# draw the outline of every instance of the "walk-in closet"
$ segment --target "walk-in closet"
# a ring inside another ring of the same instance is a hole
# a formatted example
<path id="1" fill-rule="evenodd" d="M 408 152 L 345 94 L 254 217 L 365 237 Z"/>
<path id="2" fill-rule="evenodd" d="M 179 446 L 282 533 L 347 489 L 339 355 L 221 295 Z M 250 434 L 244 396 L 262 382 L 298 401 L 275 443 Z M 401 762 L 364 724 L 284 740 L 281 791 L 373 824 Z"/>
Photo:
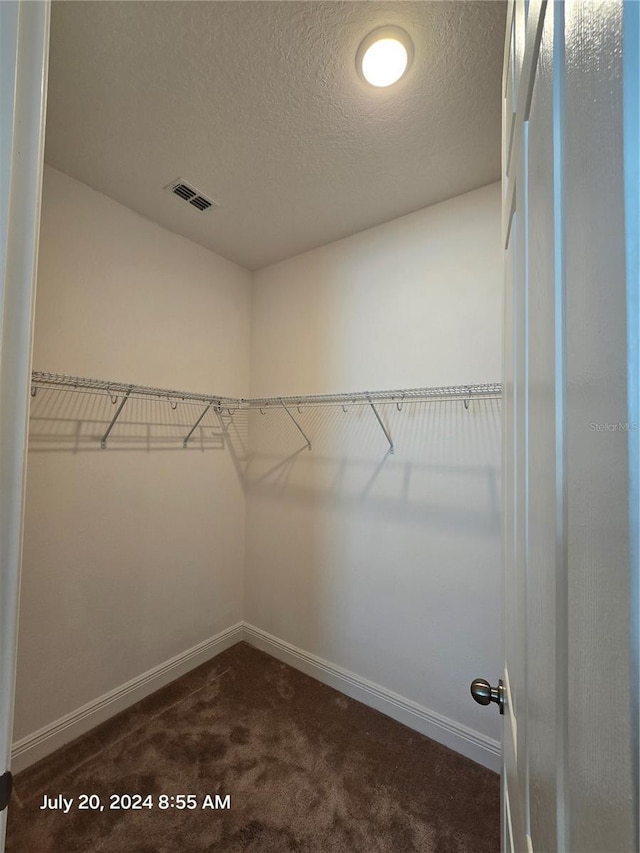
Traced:
<path id="1" fill-rule="evenodd" d="M 474 704 L 468 689 L 474 677 L 501 673 L 501 418 L 502 388 L 501 97 L 506 5 L 499 2 L 101 2 L 52 3 L 45 150 L 39 243 L 13 740 L 14 798 L 6 843 L 10 851 L 323 851 L 479 853 L 498 849 L 501 721 L 497 710 Z M 407 72 L 391 86 L 371 86 L 357 65 L 370 33 L 389 27 L 407 35 Z"/>

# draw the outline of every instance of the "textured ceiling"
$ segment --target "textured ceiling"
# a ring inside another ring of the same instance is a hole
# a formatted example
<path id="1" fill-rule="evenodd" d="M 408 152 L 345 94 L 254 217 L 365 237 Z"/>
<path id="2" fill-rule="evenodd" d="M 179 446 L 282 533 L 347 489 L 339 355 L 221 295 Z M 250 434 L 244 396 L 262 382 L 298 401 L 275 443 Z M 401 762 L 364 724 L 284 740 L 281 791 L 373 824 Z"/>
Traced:
<path id="1" fill-rule="evenodd" d="M 488 0 L 477 2 L 267 2 L 118 2 L 53 2 L 46 149 L 46 162 L 151 219 L 253 270 L 497 180 L 500 173 L 500 92 L 505 4 Z M 407 76 L 395 86 L 380 90 L 367 86 L 355 72 L 354 56 L 361 39 L 375 27 L 393 23 L 407 30 L 415 43 L 415 59 Z M 177 176 L 187 180 L 222 206 L 202 214 L 162 189 Z"/>

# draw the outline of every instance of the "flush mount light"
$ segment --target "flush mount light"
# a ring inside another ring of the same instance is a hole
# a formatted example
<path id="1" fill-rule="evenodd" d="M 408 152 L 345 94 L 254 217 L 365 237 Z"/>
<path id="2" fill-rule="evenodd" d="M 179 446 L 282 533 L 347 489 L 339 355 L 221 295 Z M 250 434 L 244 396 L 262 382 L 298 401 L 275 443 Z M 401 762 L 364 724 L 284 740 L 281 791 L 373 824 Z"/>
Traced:
<path id="1" fill-rule="evenodd" d="M 385 26 L 377 29 L 370 33 L 361 43 L 356 54 L 356 66 L 359 74 L 368 83 L 379 88 L 390 86 L 399 80 L 405 74 L 413 59 L 414 47 L 409 35 L 403 30 L 394 26 Z"/>

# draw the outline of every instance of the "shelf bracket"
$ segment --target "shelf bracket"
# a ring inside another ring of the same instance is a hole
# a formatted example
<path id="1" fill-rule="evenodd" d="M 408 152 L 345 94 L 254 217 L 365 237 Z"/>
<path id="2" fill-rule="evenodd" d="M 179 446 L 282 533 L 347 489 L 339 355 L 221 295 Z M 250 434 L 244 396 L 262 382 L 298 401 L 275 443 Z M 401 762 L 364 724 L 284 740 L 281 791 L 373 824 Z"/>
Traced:
<path id="1" fill-rule="evenodd" d="M 383 432 L 389 443 L 389 453 L 393 454 L 395 451 L 394 445 L 390 434 L 388 430 L 382 420 L 379 413 L 371 399 L 370 395 L 367 395 L 368 402 Z"/>
<path id="2" fill-rule="evenodd" d="M 310 451 L 312 448 L 311 442 L 293 415 L 287 407 L 282 399 L 281 400 L 282 407 L 289 416 L 305 440 L 307 444 L 307 449 Z"/>
<path id="3" fill-rule="evenodd" d="M 101 439 L 100 444 L 101 449 L 105 449 L 107 445 L 106 443 L 109 435 L 128 399 L 131 392 L 131 388 L 129 388 L 124 395 L 120 404 L 105 433 L 104 434 Z"/>
<path id="4" fill-rule="evenodd" d="M 188 442 L 192 435 L 207 413 L 213 404 L 213 401 L 211 401 L 204 410 L 199 417 L 183 441 L 183 448 L 187 448 Z M 220 407 L 220 403 L 218 403 L 217 408 L 219 411 Z"/>

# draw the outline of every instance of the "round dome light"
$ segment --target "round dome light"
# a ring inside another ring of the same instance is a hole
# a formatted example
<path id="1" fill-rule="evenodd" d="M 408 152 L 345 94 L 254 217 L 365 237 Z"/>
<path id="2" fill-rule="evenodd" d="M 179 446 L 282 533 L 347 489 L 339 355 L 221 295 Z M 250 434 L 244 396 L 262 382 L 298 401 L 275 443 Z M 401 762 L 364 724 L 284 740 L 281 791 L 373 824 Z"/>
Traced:
<path id="1" fill-rule="evenodd" d="M 405 74 L 413 59 L 413 45 L 409 36 L 405 31 L 397 27 L 382 27 L 369 34 L 361 43 L 356 54 L 356 65 L 359 73 L 366 82 L 378 88 L 387 87 L 397 82 Z"/>

